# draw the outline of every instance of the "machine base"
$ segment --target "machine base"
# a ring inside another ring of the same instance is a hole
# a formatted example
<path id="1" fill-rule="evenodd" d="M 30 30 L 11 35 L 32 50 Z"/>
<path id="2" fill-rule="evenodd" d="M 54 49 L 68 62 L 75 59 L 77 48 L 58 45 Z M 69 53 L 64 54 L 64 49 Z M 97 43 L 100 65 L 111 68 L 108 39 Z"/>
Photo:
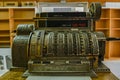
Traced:
<path id="1" fill-rule="evenodd" d="M 19 70 L 17 71 L 18 70 L 14 71 L 16 70 L 12 71 L 8 71 L 7 73 L 0 77 L 0 80 L 27 80 L 27 78 L 23 78 L 22 76 L 24 72 Z M 94 80 L 119 80 L 112 72 L 108 73 L 101 72 L 97 73 L 98 76 L 90 79 Z"/>
<path id="2" fill-rule="evenodd" d="M 37 75 L 42 76 L 48 77 L 46 76 L 42 74 L 42 75 L 34 73 L 29 73 L 27 69 L 27 71 L 23 68 L 11 68 L 13 69 L 9 69 L 11 70 L 7 72 L 7 73 L 0 77 L 0 80 L 15 80 L 13 79 L 20 80 L 29 80 L 27 79 L 28 77 L 29 76 L 39 76 Z M 110 69 L 103 64 L 101 64 L 100 67 L 99 67 L 93 71 L 90 72 L 92 73 L 91 76 L 93 75 L 96 75 L 96 78 L 95 76 L 90 78 L 92 79 L 90 80 L 119 80 L 111 71 L 110 73 Z M 87 77 L 89 76 L 87 74 L 89 73 L 85 74 L 82 73 L 81 76 L 73 76 L 74 74 L 74 72 L 72 76 L 67 76 L 70 77 L 84 77 L 82 76 Z"/>
<path id="3" fill-rule="evenodd" d="M 97 77 L 97 74 L 93 71 L 81 73 L 70 72 L 72 73 L 68 72 L 70 73 L 62 72 L 56 72 L 58 73 L 54 72 L 56 73 L 52 72 L 47 73 L 49 72 L 44 73 L 46 72 L 40 73 L 29 73 L 28 70 L 26 71 L 25 72 L 22 76 L 22 77 L 26 78 L 30 76 L 84 76 Z"/>

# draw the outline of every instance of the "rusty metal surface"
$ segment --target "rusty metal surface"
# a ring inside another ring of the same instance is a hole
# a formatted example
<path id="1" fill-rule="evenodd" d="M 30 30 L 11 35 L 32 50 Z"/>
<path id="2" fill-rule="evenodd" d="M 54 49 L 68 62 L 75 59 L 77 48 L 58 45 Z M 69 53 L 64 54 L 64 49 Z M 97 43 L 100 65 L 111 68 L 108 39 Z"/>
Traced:
<path id="1" fill-rule="evenodd" d="M 48 56 L 55 57 L 59 56 L 58 57 L 62 56 L 62 57 L 66 56 L 70 56 L 87 55 L 91 55 L 89 54 L 98 55 L 99 53 L 98 41 L 96 35 L 96 34 L 89 32 L 90 33 L 86 32 L 81 32 L 75 31 L 77 32 L 69 31 L 70 32 L 63 31 L 57 32 L 53 31 L 47 32 L 47 31 L 42 32 L 38 30 L 33 32 L 30 40 L 30 56 L 37 57 L 41 57 L 41 56 L 43 57 Z"/>
<path id="2" fill-rule="evenodd" d="M 29 35 L 34 29 L 35 31 L 34 25 L 32 24 L 19 24 L 17 27 L 17 33 L 16 31 L 17 35 Z"/>
<path id="3" fill-rule="evenodd" d="M 15 37 L 14 40 L 12 51 L 13 61 L 13 66 L 20 67 L 25 67 L 29 66 L 28 70 L 32 72 L 32 68 L 33 70 L 34 68 L 33 72 L 37 71 L 41 72 L 43 70 L 40 70 L 45 68 L 44 64 L 45 65 L 55 65 L 51 67 L 54 69 L 53 67 L 56 65 L 54 64 L 55 60 L 60 61 L 62 61 L 60 60 L 71 62 L 69 61 L 73 60 L 73 63 L 66 63 L 66 64 L 64 65 L 69 64 L 70 67 L 72 64 L 76 65 L 79 62 L 81 65 L 75 68 L 74 69 L 73 71 L 78 68 L 79 70 L 77 71 L 83 71 L 81 70 L 87 71 L 89 71 L 88 68 L 93 68 L 98 65 L 98 56 L 100 55 L 99 50 L 100 52 L 99 43 L 98 45 L 99 42 L 97 38 L 98 38 L 99 33 L 98 32 L 96 36 L 96 33 L 84 31 L 51 31 L 39 30 L 35 30 L 31 32 L 30 35 L 26 35 L 20 34 Z M 34 62 L 31 64 L 28 63 L 30 62 L 27 62 L 32 60 Z M 60 66 L 58 72 L 59 72 L 61 67 L 65 67 L 64 66 Z M 85 68 L 84 63 L 88 64 Z M 74 62 L 74 60 L 78 60 L 79 61 L 77 62 Z M 57 65 L 61 65 L 61 63 L 57 63 Z M 46 58 L 48 62 L 45 62 L 47 61 L 43 59 Z M 53 63 L 49 63 L 52 61 L 54 61 Z M 76 58 L 81 58 L 80 60 Z M 81 66 L 83 68 L 81 69 L 80 68 Z M 67 67 L 68 71 L 71 71 L 68 69 Z M 62 64 L 64 64 L 63 61 Z M 32 67 L 29 67 L 30 65 Z M 74 58 L 69 58 L 72 57 Z M 88 61 L 89 63 L 86 62 Z M 46 63 L 43 63 L 44 62 Z M 38 68 L 39 67 L 41 68 Z M 51 70 L 52 72 L 52 69 Z"/>
<path id="4" fill-rule="evenodd" d="M 22 36 L 17 36 L 14 38 L 14 42 L 12 46 L 12 58 L 13 66 L 24 67 L 28 66 L 27 65 L 28 57 L 28 50 L 29 46 L 28 48 L 28 42 L 29 36 L 28 35 L 24 35 Z"/>
<path id="5" fill-rule="evenodd" d="M 90 70 L 90 66 L 89 68 L 90 64 L 90 62 L 88 61 L 81 61 L 80 63 L 80 60 L 78 64 L 78 61 L 72 61 L 74 60 L 68 61 L 63 60 L 59 61 L 61 60 L 49 61 L 50 60 L 46 61 L 41 61 L 40 63 L 36 63 L 32 61 L 29 61 L 28 64 L 28 68 L 29 72 L 40 72 L 38 73 L 43 72 L 52 72 L 50 73 L 55 72 L 53 73 L 57 72 L 56 73 L 62 72 L 62 73 L 77 72 L 77 73 L 84 72 L 88 72 L 89 74 Z"/>
<path id="6" fill-rule="evenodd" d="M 94 3 L 91 3 L 90 6 L 89 10 L 90 14 L 94 19 L 95 20 L 99 20 L 101 16 L 101 9 L 102 7 L 100 3 L 98 2 Z"/>
<path id="7" fill-rule="evenodd" d="M 35 22 L 35 29 L 33 24 L 22 24 L 18 25 L 17 32 L 17 34 L 14 39 L 12 48 L 13 66 L 18 67 L 23 67 L 27 69 L 31 73 L 46 73 L 50 72 L 54 75 L 58 73 L 66 73 L 63 75 L 68 75 L 66 74 L 71 73 L 75 74 L 76 73 L 80 75 L 87 75 L 91 76 L 92 73 L 95 77 L 97 75 L 96 74 L 94 70 L 100 65 L 102 60 L 103 60 L 104 54 L 105 42 L 104 38 L 105 38 L 104 34 L 101 32 L 94 32 L 95 25 L 95 21 L 99 19 L 100 19 L 101 13 L 101 7 L 100 3 L 92 3 L 89 8 L 89 12 L 79 12 L 78 14 L 82 15 L 81 16 L 75 17 L 71 15 L 70 14 L 76 14 L 75 12 L 69 13 L 68 17 L 67 18 L 65 17 L 66 13 L 62 13 L 62 17 L 58 14 L 56 13 L 52 15 L 56 14 L 60 16 L 56 17 L 41 17 L 36 14 L 36 18 L 34 18 Z M 44 23 L 42 22 L 40 21 L 44 21 Z M 40 22 L 39 24 L 37 23 Z"/>

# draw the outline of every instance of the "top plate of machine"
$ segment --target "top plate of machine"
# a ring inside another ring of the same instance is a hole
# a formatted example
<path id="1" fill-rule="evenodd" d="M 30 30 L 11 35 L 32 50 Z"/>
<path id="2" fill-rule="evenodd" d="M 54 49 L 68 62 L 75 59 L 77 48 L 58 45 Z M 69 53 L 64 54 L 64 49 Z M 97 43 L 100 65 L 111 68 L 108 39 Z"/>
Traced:
<path id="1" fill-rule="evenodd" d="M 37 7 L 36 8 L 35 12 L 37 13 L 46 12 L 83 12 L 88 11 L 88 2 L 66 2 L 68 3 L 64 2 L 60 2 L 62 3 L 57 2 L 51 3 L 43 2 L 39 2 Z"/>
<path id="2" fill-rule="evenodd" d="M 39 2 L 37 7 L 36 8 L 35 12 L 36 14 L 36 18 L 35 16 L 34 21 L 38 24 L 40 25 L 37 27 L 54 27 L 52 28 L 58 27 L 56 28 L 61 27 L 75 27 L 73 28 L 77 27 L 84 28 L 88 27 L 86 28 L 90 27 L 90 20 L 88 16 L 88 3 L 86 2 L 80 2 L 82 3 L 76 2 L 65 2 L 57 3 L 59 2 L 54 3 L 40 2 Z"/>

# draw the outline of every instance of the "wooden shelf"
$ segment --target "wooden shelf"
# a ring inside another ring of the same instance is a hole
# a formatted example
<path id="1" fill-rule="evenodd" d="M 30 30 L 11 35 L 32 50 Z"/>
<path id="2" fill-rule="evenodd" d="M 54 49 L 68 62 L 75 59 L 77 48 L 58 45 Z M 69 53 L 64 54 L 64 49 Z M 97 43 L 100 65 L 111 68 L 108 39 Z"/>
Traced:
<path id="1" fill-rule="evenodd" d="M 101 19 L 100 20 L 96 22 L 96 31 L 100 31 L 104 32 L 105 36 L 108 37 L 115 37 L 120 38 L 120 8 L 114 9 L 116 8 L 103 8 L 102 11 Z M 112 58 L 114 57 L 115 58 L 120 58 L 120 48 L 119 50 L 120 46 L 120 41 L 114 41 L 108 42 L 107 40 L 106 45 L 106 49 L 105 58 L 109 58 L 107 59 Z"/>
<path id="2" fill-rule="evenodd" d="M 0 29 L 0 48 L 1 46 L 5 47 L 3 46 L 8 46 L 12 45 L 13 37 L 14 37 L 12 31 L 15 30 L 16 30 L 17 25 L 20 24 L 28 24 L 35 23 L 33 21 L 33 17 L 35 12 L 35 8 L 34 7 L 28 8 L 30 7 L 10 7 L 12 8 L 6 7 L 7 8 L 3 7 L 5 8 L 0 8 L 0 26 L 1 24 Z"/>
<path id="3" fill-rule="evenodd" d="M 112 28 L 112 30 L 118 30 L 119 32 L 120 28 Z"/>
<path id="4" fill-rule="evenodd" d="M 0 30 L 9 30 L 9 20 L 1 20 L 0 23 Z"/>
<path id="5" fill-rule="evenodd" d="M 0 34 L 5 32 L 6 33 L 10 31 L 8 30 L 1 30 L 0 28 Z"/>
<path id="6" fill-rule="evenodd" d="M 6 36 L 10 35 L 9 30 L 0 30 L 0 36 Z M 0 40 L 1 40 L 1 39 L 0 38 Z"/>
<path id="7" fill-rule="evenodd" d="M 106 41 L 105 52 L 105 56 L 104 57 L 109 59 L 110 56 L 109 51 L 109 42 Z"/>
<path id="8" fill-rule="evenodd" d="M 5 37 L 10 37 L 10 35 L 0 35 L 0 38 Z"/>
<path id="9" fill-rule="evenodd" d="M 110 10 L 110 21 L 111 19 L 110 24 L 110 37 L 115 37 L 120 38 L 120 8 L 113 8 L 111 9 Z M 114 58 L 112 57 L 116 58 L 120 58 L 120 41 L 111 41 L 110 43 L 109 52 L 110 58 Z"/>
<path id="10" fill-rule="evenodd" d="M 100 20 L 96 22 L 96 28 L 105 28 L 105 29 L 110 27 L 110 19 L 100 19 Z"/>
<path id="11" fill-rule="evenodd" d="M 112 18 L 111 23 L 111 28 L 120 28 L 120 20 L 113 20 Z"/>
<path id="12" fill-rule="evenodd" d="M 111 18 L 120 18 L 120 9 L 118 8 L 115 8 L 111 9 Z"/>
<path id="13" fill-rule="evenodd" d="M 0 43 L 10 43 L 10 40 L 6 41 L 0 41 Z"/>
<path id="14" fill-rule="evenodd" d="M 17 18 L 32 19 L 34 15 L 34 12 L 35 14 L 34 8 L 15 8 L 13 12 L 15 12 L 13 14 L 15 15 L 12 17 Z"/>
<path id="15" fill-rule="evenodd" d="M 7 46 L 10 44 L 10 38 L 9 33 L 10 35 L 9 30 L 9 9 L 7 8 L 0 8 L 0 47 Z"/>
<path id="16" fill-rule="evenodd" d="M 9 13 L 7 8 L 0 8 L 0 19 L 8 19 L 9 17 L 8 13 L 9 15 Z"/>
<path id="17" fill-rule="evenodd" d="M 110 57 L 109 60 L 120 60 L 120 59 L 119 55 L 118 57 Z M 108 60 L 107 58 L 106 60 Z"/>
<path id="18" fill-rule="evenodd" d="M 20 20 L 25 21 L 27 20 L 28 21 L 33 21 L 33 18 L 14 18 L 14 20 L 18 21 L 16 20 L 20 21 L 18 20 L 22 21 Z"/>
<path id="19" fill-rule="evenodd" d="M 111 20 L 120 20 L 120 18 L 111 18 Z"/>
<path id="20" fill-rule="evenodd" d="M 110 53 L 110 57 L 119 57 L 120 59 L 120 41 L 111 41 L 110 44 L 110 49 L 111 49 L 109 53 Z"/>
<path id="21" fill-rule="evenodd" d="M 7 19 L 3 18 L 5 19 L 0 19 L 0 21 L 8 21 L 10 19 Z"/>
<path id="22" fill-rule="evenodd" d="M 109 30 L 109 28 L 96 28 L 96 30 Z"/>
<path id="23" fill-rule="evenodd" d="M 111 18 L 102 18 L 99 20 L 109 20 Z"/>
<path id="24" fill-rule="evenodd" d="M 110 34 L 110 37 L 120 37 L 120 30 L 112 30 Z"/>
<path id="25" fill-rule="evenodd" d="M 109 8 L 103 8 L 102 11 L 101 18 L 110 18 L 110 12 Z"/>

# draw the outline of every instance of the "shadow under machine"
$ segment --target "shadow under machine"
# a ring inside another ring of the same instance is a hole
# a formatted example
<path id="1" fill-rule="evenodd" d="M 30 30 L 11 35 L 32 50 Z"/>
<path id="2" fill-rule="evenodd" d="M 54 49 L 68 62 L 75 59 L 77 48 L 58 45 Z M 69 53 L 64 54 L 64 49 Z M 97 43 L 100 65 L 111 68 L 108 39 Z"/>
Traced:
<path id="1" fill-rule="evenodd" d="M 48 75 L 52 76 L 53 75 L 60 75 L 67 76 L 65 75 L 71 76 L 69 75 L 82 76 L 86 76 L 95 77 L 97 76 L 96 72 L 108 72 L 110 71 L 106 66 L 102 64 L 102 62 L 104 58 L 106 37 L 105 37 L 103 32 L 96 32 L 95 29 L 95 21 L 100 19 L 101 13 L 101 7 L 100 3 L 91 3 L 89 9 L 88 8 L 85 3 L 66 3 L 62 2 L 60 3 L 43 3 L 39 5 L 38 5 L 34 19 L 35 23 L 35 25 L 31 24 L 19 24 L 17 30 L 16 35 L 13 42 L 12 49 L 12 58 L 13 66 L 16 67 L 22 67 L 27 69 L 30 74 Z"/>

